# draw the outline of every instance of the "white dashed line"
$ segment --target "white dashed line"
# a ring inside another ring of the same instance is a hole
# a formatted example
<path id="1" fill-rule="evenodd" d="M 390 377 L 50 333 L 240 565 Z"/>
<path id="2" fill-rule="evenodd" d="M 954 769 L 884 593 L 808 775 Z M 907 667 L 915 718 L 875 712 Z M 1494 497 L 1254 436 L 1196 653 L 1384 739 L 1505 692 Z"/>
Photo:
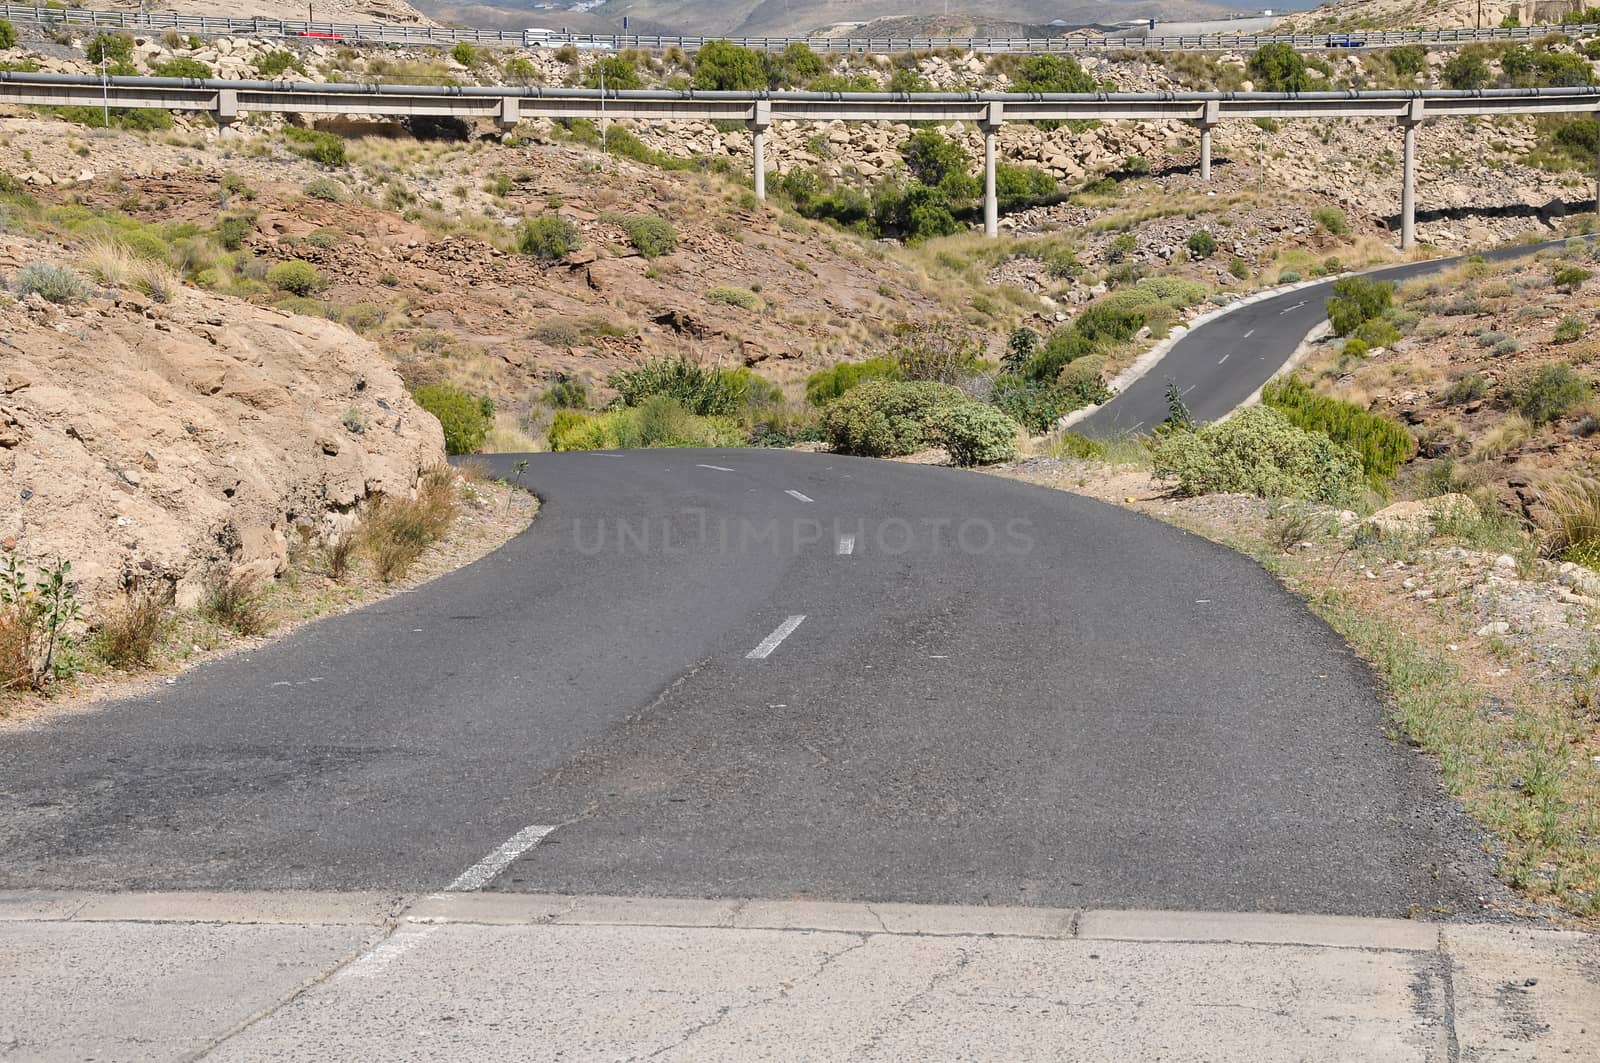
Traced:
<path id="1" fill-rule="evenodd" d="M 1230 355 L 1225 355 L 1218 361 L 1218 365 L 1224 364 Z"/>
<path id="2" fill-rule="evenodd" d="M 786 494 L 800 501 L 809 503 L 814 501 L 812 498 L 796 490 L 790 489 L 785 491 Z"/>
<path id="3" fill-rule="evenodd" d="M 502 845 L 476 864 L 469 868 L 445 888 L 445 892 L 469 892 L 479 890 L 520 856 L 537 845 L 542 839 L 557 828 L 546 825 L 532 825 L 518 832 Z"/>
<path id="4" fill-rule="evenodd" d="M 1303 301 L 1281 311 L 1279 316 L 1283 316 L 1308 304 L 1304 301 Z"/>
<path id="5" fill-rule="evenodd" d="M 837 555 L 848 555 L 852 554 L 855 546 L 855 536 L 851 535 L 844 535 L 839 538 L 837 546 Z"/>
<path id="6" fill-rule="evenodd" d="M 802 615 L 791 615 L 757 646 L 747 654 L 747 659 L 763 659 L 767 657 L 791 634 L 799 627 L 806 617 Z"/>
<path id="7" fill-rule="evenodd" d="M 1256 329 L 1252 329 L 1244 333 L 1242 338 L 1248 339 L 1255 333 Z"/>
<path id="8" fill-rule="evenodd" d="M 392 963 L 420 945 L 438 930 L 439 926 L 402 926 L 389 938 L 358 959 L 338 975 L 339 979 L 352 978 L 369 978 L 380 974 Z"/>
<path id="9" fill-rule="evenodd" d="M 730 468 L 716 465 L 706 464 L 697 464 L 696 467 L 718 471 L 727 472 L 735 471 Z"/>

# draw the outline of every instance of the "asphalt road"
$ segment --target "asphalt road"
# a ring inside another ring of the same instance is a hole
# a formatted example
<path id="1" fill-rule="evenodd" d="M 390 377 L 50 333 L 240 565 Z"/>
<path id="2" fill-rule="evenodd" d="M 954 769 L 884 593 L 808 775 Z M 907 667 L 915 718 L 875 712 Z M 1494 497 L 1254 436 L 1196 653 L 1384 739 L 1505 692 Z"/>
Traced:
<path id="1" fill-rule="evenodd" d="M 1443 798 L 1428 760 L 1384 738 L 1384 707 L 1369 670 L 1325 627 L 1246 558 L 1157 522 L 1073 495 L 951 469 L 790 452 L 685 450 L 531 456 L 525 480 L 545 501 L 533 528 L 481 562 L 365 610 L 319 622 L 248 655 L 211 661 L 150 695 L 0 733 L 0 888 L 155 889 L 465 889 L 715 897 L 732 896 L 1402 915 L 1414 906 L 1466 913 L 1493 883 L 1468 827 Z"/>
<path id="2" fill-rule="evenodd" d="M 1073 431 L 1099 439 L 1130 433 L 1147 433 L 1168 416 L 1166 393 L 1168 381 L 1177 382 L 1194 417 L 1200 421 L 1215 420 L 1232 411 L 1275 375 L 1308 333 L 1325 319 L 1335 279 L 1297 289 L 1241 307 L 1201 325 L 1179 340 L 1157 365 L 1092 414 L 1073 425 Z M 1448 269 L 1462 261 L 1460 257 L 1425 261 L 1365 273 L 1365 277 L 1400 282 Z M 1509 247 L 1481 253 L 1487 261 L 1501 261 L 1564 245 L 1562 240 L 1530 245 Z"/>

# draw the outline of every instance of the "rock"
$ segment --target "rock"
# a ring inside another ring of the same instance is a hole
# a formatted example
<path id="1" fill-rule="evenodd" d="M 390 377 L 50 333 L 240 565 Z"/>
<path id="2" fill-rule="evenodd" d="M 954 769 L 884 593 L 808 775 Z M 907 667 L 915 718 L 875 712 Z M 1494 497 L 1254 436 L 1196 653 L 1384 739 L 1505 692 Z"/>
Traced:
<path id="1" fill-rule="evenodd" d="M 1517 568 L 1517 560 L 1509 554 L 1502 554 L 1495 558 L 1493 564 L 1497 569 L 1506 570 L 1513 570 Z"/>
<path id="2" fill-rule="evenodd" d="M 1475 635 L 1481 638 L 1508 635 L 1511 630 L 1511 625 L 1503 620 L 1484 625 L 1476 630 Z"/>
<path id="3" fill-rule="evenodd" d="M 1456 492 L 1428 499 L 1395 503 L 1375 513 L 1361 525 L 1375 530 L 1380 537 L 1410 534 L 1419 535 L 1432 535 L 1440 519 L 1465 519 L 1478 515 L 1477 505 L 1470 497 Z"/>
<path id="4" fill-rule="evenodd" d="M 1569 587 L 1588 597 L 1600 597 L 1600 574 L 1590 569 L 1572 562 L 1564 562 L 1559 566 L 1557 580 L 1561 585 Z"/>

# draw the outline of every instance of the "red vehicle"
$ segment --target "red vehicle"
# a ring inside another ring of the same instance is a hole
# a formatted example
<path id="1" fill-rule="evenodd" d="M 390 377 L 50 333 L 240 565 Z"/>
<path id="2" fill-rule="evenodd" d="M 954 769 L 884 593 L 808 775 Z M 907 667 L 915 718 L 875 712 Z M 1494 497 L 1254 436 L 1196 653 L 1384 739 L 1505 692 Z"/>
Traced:
<path id="1" fill-rule="evenodd" d="M 345 39 L 343 35 L 335 33 L 329 33 L 309 31 L 302 31 L 294 35 L 300 37 L 336 41 L 341 41 Z"/>

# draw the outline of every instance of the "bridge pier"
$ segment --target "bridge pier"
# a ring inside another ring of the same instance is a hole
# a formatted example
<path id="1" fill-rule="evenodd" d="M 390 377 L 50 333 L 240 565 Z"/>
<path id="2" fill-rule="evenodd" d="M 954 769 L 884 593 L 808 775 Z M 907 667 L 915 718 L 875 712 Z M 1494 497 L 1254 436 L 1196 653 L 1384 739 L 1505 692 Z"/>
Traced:
<path id="1" fill-rule="evenodd" d="M 998 237 L 998 206 L 996 172 L 997 135 L 1003 123 L 1003 104 L 997 101 L 988 104 L 986 112 L 980 124 L 984 135 L 984 163 L 985 167 L 984 206 L 984 232 L 986 237 L 993 238 Z"/>
<path id="2" fill-rule="evenodd" d="M 1216 100 L 1207 100 L 1204 106 L 1203 116 L 1198 123 L 1200 131 L 1200 177 L 1203 182 L 1211 181 L 1212 159 L 1212 135 L 1214 129 L 1220 120 L 1220 111 Z"/>
<path id="3" fill-rule="evenodd" d="M 499 112 L 496 121 L 500 129 L 508 132 L 516 127 L 521 121 L 519 97 L 506 96 L 501 99 Z"/>
<path id="4" fill-rule="evenodd" d="M 1406 115 L 1399 120 L 1404 133 L 1402 172 L 1401 218 L 1401 250 L 1410 250 L 1415 244 L 1415 178 L 1417 129 L 1424 117 L 1424 107 L 1422 99 L 1412 99 Z"/>
<path id="5" fill-rule="evenodd" d="M 240 116 L 237 91 L 232 89 L 223 89 L 218 92 L 217 103 L 213 115 L 219 130 L 219 136 L 224 139 L 233 137 L 238 133 L 234 127 Z"/>
<path id="6" fill-rule="evenodd" d="M 753 112 L 749 122 L 752 138 L 752 149 L 754 192 L 758 201 L 766 201 L 766 183 L 765 172 L 766 168 L 765 153 L 767 132 L 771 123 L 771 102 L 763 99 L 755 101 Z"/>

